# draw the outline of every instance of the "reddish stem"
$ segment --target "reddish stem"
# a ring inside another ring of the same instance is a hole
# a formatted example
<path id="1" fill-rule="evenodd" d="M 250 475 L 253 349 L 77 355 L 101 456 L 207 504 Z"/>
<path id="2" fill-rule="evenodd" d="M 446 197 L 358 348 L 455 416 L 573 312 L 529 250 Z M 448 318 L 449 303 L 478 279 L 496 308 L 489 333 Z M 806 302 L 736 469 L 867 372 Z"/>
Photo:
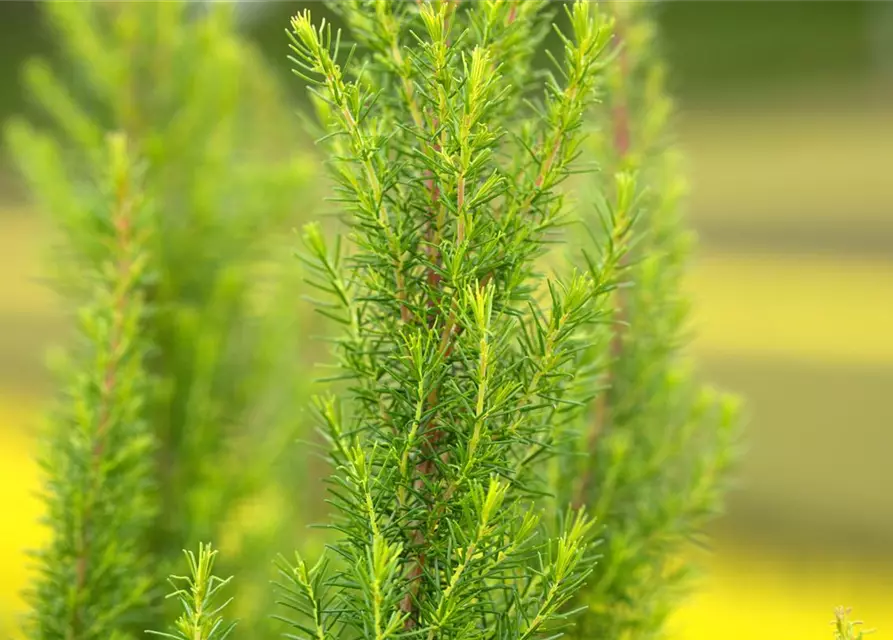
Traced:
<path id="1" fill-rule="evenodd" d="M 107 433 L 110 425 L 111 398 L 116 386 L 119 357 L 118 353 L 124 329 L 124 313 L 128 298 L 129 288 L 127 280 L 131 267 L 131 262 L 127 256 L 131 240 L 131 225 L 127 203 L 127 185 L 123 181 L 117 188 L 114 227 L 116 234 L 116 243 L 121 253 L 116 270 L 118 278 L 115 296 L 111 335 L 109 346 L 110 357 L 103 374 L 100 396 L 99 417 L 89 463 L 89 476 L 91 483 L 96 481 L 105 451 Z M 84 523 L 77 544 L 77 552 L 74 590 L 78 595 L 83 591 L 89 569 L 90 538 L 93 503 L 87 500 L 83 516 Z M 67 640 L 75 640 L 79 634 L 77 630 L 80 624 L 78 608 L 74 607 L 72 617 L 66 633 Z M 77 595 L 73 601 L 79 601 Z"/>
<path id="2" fill-rule="evenodd" d="M 622 331 L 625 306 L 621 288 L 614 292 L 616 328 L 611 338 L 611 358 L 605 376 L 605 388 L 596 401 L 595 414 L 586 438 L 586 450 L 590 455 L 594 454 L 598 438 L 610 420 L 609 396 L 612 384 L 612 365 L 620 356 L 622 351 L 623 335 Z M 617 92 L 615 102 L 611 109 L 614 150 L 618 164 L 622 164 L 629 152 L 631 140 L 628 103 L 624 88 L 630 74 L 630 61 L 622 39 L 623 33 L 620 23 L 616 28 L 616 46 L 621 48 L 619 52 L 619 62 L 621 78 L 620 87 Z M 585 506 L 592 482 L 592 467 L 590 463 L 578 480 L 573 503 L 578 508 Z"/>

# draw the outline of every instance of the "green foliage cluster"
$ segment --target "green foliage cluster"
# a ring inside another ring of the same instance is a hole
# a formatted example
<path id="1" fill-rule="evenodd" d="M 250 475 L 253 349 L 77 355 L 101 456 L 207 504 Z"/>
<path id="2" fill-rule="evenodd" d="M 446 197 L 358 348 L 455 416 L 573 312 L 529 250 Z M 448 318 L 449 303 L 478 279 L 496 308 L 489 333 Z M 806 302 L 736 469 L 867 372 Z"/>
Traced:
<path id="1" fill-rule="evenodd" d="M 187 542 L 212 538 L 226 545 L 231 566 L 265 583 L 265 570 L 256 558 L 281 525 L 240 532 L 239 508 L 276 489 L 277 461 L 294 451 L 289 445 L 295 436 L 294 404 L 305 392 L 291 362 L 299 357 L 284 291 L 289 270 L 276 266 L 286 254 L 279 233 L 294 211 L 294 193 L 308 182 L 307 160 L 280 145 L 299 141 L 285 97 L 260 57 L 237 35 L 232 6 L 218 3 L 201 13 L 188 3 L 49 3 L 42 5 L 54 31 L 62 63 L 57 71 L 44 61 L 34 61 L 24 71 L 27 90 L 39 109 L 39 123 L 15 121 L 6 129 L 8 147 L 32 187 L 39 207 L 51 215 L 59 240 L 52 257 L 55 280 L 68 307 L 83 316 L 71 361 L 59 378 L 65 394 L 44 438 L 48 517 L 53 540 L 40 557 L 34 592 L 33 637 L 91 639 L 122 633 L 139 634 L 157 619 L 155 591 Z M 287 519 L 300 505 L 282 503 L 276 513 Z M 283 486 L 280 492 L 294 502 L 299 495 Z M 282 474 L 281 480 L 296 482 L 301 474 Z"/>
<path id="2" fill-rule="evenodd" d="M 664 87 L 665 72 L 656 55 L 655 33 L 649 3 L 617 2 L 607 6 L 615 17 L 614 63 L 605 70 L 602 98 L 594 111 L 588 153 L 603 167 L 582 186 L 593 206 L 585 207 L 581 217 L 596 233 L 596 245 L 611 244 L 610 230 L 597 222 L 603 217 L 601 200 L 613 192 L 613 174 L 628 171 L 643 186 L 627 213 L 635 218 L 635 245 L 622 260 L 623 286 L 613 292 L 611 318 L 592 358 L 606 365 L 599 387 L 603 389 L 579 424 L 581 462 L 565 465 L 570 471 L 554 492 L 589 508 L 602 527 L 602 555 L 586 588 L 580 593 L 580 603 L 588 605 L 573 633 L 576 637 L 645 638 L 659 636 L 693 565 L 682 558 L 687 544 L 722 507 L 725 480 L 734 457 L 739 421 L 738 399 L 701 384 L 685 356 L 688 304 L 681 287 L 693 239 L 685 226 L 680 204 L 685 188 L 670 126 L 673 109 Z"/>
<path id="3" fill-rule="evenodd" d="M 90 291 L 90 301 L 79 310 L 77 339 L 70 363 L 64 368 L 65 389 L 52 418 L 57 435 L 48 439 L 41 463 L 47 478 L 44 500 L 54 535 L 49 546 L 38 555 L 40 574 L 32 593 L 36 614 L 32 621 L 33 638 L 102 637 L 111 629 L 114 637 L 123 637 L 136 624 L 145 624 L 149 618 L 136 618 L 132 612 L 148 599 L 156 581 L 147 547 L 151 523 L 158 513 L 157 484 L 151 463 L 155 440 L 145 414 L 155 382 L 144 364 L 150 346 L 141 329 L 147 313 L 144 289 L 149 277 L 147 254 L 151 214 L 141 196 L 139 183 L 122 137 L 112 139 L 100 157 L 109 170 L 98 185 L 90 209 L 105 214 L 89 238 L 97 249 L 106 252 L 106 259 L 81 270 L 82 285 Z"/>
<path id="4" fill-rule="evenodd" d="M 315 226 L 304 232 L 311 284 L 328 296 L 318 307 L 344 327 L 336 348 L 349 402 L 323 398 L 317 405 L 336 471 L 331 490 L 337 536 L 331 561 L 293 566 L 286 600 L 303 615 L 291 623 L 300 633 L 319 638 L 388 638 L 414 631 L 426 638 L 529 638 L 552 632 L 568 620 L 565 605 L 591 570 L 591 522 L 582 511 L 569 512 L 560 524 L 544 522 L 533 507 L 544 488 L 537 470 L 554 450 L 554 421 L 582 404 L 566 393 L 585 328 L 602 315 L 610 278 L 602 270 L 548 282 L 544 297 L 536 260 L 567 213 L 558 185 L 567 177 L 583 140 L 582 117 L 593 98 L 601 57 L 611 38 L 611 23 L 592 3 L 576 3 L 567 11 L 571 26 L 557 70 L 565 79 L 546 78 L 541 100 L 522 102 L 523 89 L 537 80 L 522 67 L 504 75 L 502 63 L 530 53 L 534 18 L 544 3 L 484 1 L 465 7 L 449 2 L 416 5 L 380 2 L 339 5 L 360 46 L 339 63 L 339 40 L 325 24 L 315 28 L 307 12 L 294 17 L 291 34 L 295 72 L 310 83 L 329 147 L 338 200 L 349 217 L 348 248 L 327 246 Z"/>
<path id="5" fill-rule="evenodd" d="M 38 555 L 28 636 L 36 640 L 130 638 L 166 625 L 159 588 L 183 546 L 200 546 L 187 556 L 190 576 L 172 578 L 181 612 L 167 638 L 223 640 L 236 629 L 219 597 L 227 583 L 213 573 L 217 552 L 200 540 L 217 540 L 225 571 L 239 577 L 233 614 L 247 620 L 252 637 L 363 639 L 657 638 L 688 571 L 684 546 L 718 510 L 736 436 L 737 402 L 700 384 L 684 354 L 687 306 L 680 285 L 691 243 L 680 216 L 682 187 L 667 124 L 671 113 L 645 7 L 522 0 L 431 1 L 342 0 L 333 4 L 354 42 L 302 11 L 288 29 L 295 73 L 307 84 L 344 234 L 331 241 L 318 223 L 304 226 L 300 286 L 280 262 L 282 228 L 296 219 L 295 202 L 315 197 L 285 96 L 256 52 L 237 33 L 232 5 L 180 3 L 46 3 L 67 70 L 36 62 L 27 69 L 27 85 L 47 120 L 38 126 L 18 120 L 7 129 L 6 141 L 60 234 L 56 280 L 79 320 L 44 443 L 45 497 L 51 541 Z M 326 550 L 313 549 L 304 532 L 304 458 L 293 442 L 304 428 L 305 372 L 298 369 L 307 323 L 289 303 L 304 286 L 334 330 L 331 390 L 313 405 L 331 470 Z M 565 29 L 554 28 L 562 48 L 545 72 L 530 64 L 559 8 Z M 270 558 L 283 548 L 298 550 L 294 560 L 279 559 L 278 598 L 266 588 Z M 258 523 L 244 509 L 265 500 L 274 523 Z M 839 616 L 838 638 L 861 637 Z M 573 249 L 568 261 L 554 246 Z"/>
<path id="6" fill-rule="evenodd" d="M 854 621 L 850 619 L 851 609 L 843 607 L 837 607 L 835 610 L 835 620 L 831 623 L 834 627 L 834 636 L 835 640 L 863 640 L 866 635 L 873 633 L 873 630 L 860 630 L 859 628 L 863 623 L 860 621 Z"/>
<path id="7" fill-rule="evenodd" d="M 190 576 L 172 576 L 169 580 L 175 590 L 169 594 L 167 598 L 176 597 L 181 604 L 182 612 L 175 624 L 175 633 L 149 631 L 148 633 L 176 640 L 225 640 L 237 625 L 234 621 L 226 622 L 221 613 L 230 604 L 232 598 L 218 605 L 220 592 L 233 578 L 221 579 L 212 572 L 218 551 L 212 549 L 211 544 L 200 544 L 198 558 L 190 551 L 184 551 L 190 571 Z"/>

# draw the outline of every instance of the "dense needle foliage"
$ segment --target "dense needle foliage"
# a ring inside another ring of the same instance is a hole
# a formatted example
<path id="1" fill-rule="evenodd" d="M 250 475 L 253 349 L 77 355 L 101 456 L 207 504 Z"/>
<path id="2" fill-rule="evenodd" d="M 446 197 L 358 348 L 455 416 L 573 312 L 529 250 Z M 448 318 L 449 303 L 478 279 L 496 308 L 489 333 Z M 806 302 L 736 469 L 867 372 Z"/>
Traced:
<path id="1" fill-rule="evenodd" d="M 157 484 L 151 463 L 155 440 L 144 414 L 156 381 L 146 370 L 145 358 L 150 345 L 140 329 L 147 313 L 146 288 L 151 273 L 146 250 L 153 230 L 137 173 L 121 137 L 111 139 L 101 155 L 108 174 L 96 176 L 97 188 L 88 212 L 102 218 L 92 231 L 91 244 L 105 255 L 101 262 L 85 265 L 82 284 L 90 293 L 90 301 L 79 310 L 76 343 L 71 359 L 61 371 L 67 383 L 53 416 L 54 437 L 48 438 L 40 461 L 48 480 L 43 494 L 54 535 L 49 546 L 38 554 L 40 573 L 31 598 L 36 611 L 30 627 L 34 638 L 99 638 L 114 628 L 113 637 L 122 637 L 149 621 L 145 607 L 157 583 L 147 546 L 151 524 L 158 512 Z"/>
<path id="2" fill-rule="evenodd" d="M 26 73 L 29 90 L 47 117 L 43 127 L 16 121 L 6 132 L 10 147 L 60 233 L 56 280 L 79 319 L 42 452 L 50 542 L 38 554 L 27 633 L 35 640 L 124 639 L 164 627 L 160 583 L 184 545 L 190 575 L 170 578 L 181 612 L 164 638 L 223 640 L 236 632 L 208 538 L 220 541 L 225 572 L 237 575 L 236 615 L 250 636 L 334 639 L 393 638 L 521 640 L 556 637 L 642 639 L 660 636 L 688 567 L 684 546 L 719 508 L 737 430 L 736 400 L 701 386 L 684 352 L 687 304 L 680 287 L 691 242 L 680 215 L 681 181 L 669 131 L 670 113 L 646 8 L 639 4 L 552 3 L 545 0 L 403 1 L 341 0 L 332 4 L 353 40 L 301 11 L 288 29 L 294 72 L 309 85 L 315 124 L 345 235 L 331 239 L 317 223 L 304 226 L 300 263 L 318 311 L 330 321 L 335 362 L 315 409 L 331 468 L 327 549 L 320 553 L 294 532 L 304 523 L 303 464 L 291 457 L 305 418 L 296 408 L 305 387 L 295 343 L 303 334 L 288 311 L 299 287 L 280 273 L 278 232 L 302 197 L 313 197 L 284 97 L 257 54 L 237 35 L 232 6 L 180 3 L 46 3 L 69 74 L 35 62 Z M 298 548 L 294 561 L 280 558 L 276 594 L 265 588 L 270 559 L 282 548 Z M 545 72 L 533 65 L 548 35 L 559 44 Z M 834 630 L 840 640 L 862 637 L 841 609 Z"/>
<path id="3" fill-rule="evenodd" d="M 293 192 L 306 183 L 306 160 L 277 146 L 295 135 L 290 111 L 263 60 L 236 34 L 232 6 L 218 3 L 204 10 L 179 2 L 42 2 L 63 61 L 54 68 L 41 59 L 27 65 L 23 79 L 41 120 L 12 122 L 5 133 L 8 146 L 57 232 L 51 266 L 67 310 L 82 309 L 78 343 L 59 379 L 64 392 L 44 438 L 50 451 L 44 466 L 51 543 L 40 555 L 33 599 L 36 638 L 107 638 L 113 633 L 141 633 L 151 622 L 159 587 L 186 545 L 213 538 L 227 550 L 227 564 L 243 576 L 245 616 L 267 603 L 246 593 L 252 573 L 264 589 L 268 546 L 283 527 L 275 522 L 264 528 L 237 515 L 242 504 L 270 495 L 276 460 L 291 452 L 296 427 L 291 404 L 302 397 L 300 377 L 291 373 L 294 341 L 285 298 L 272 295 L 284 285 L 262 274 L 277 273 L 275 234 L 294 209 Z M 273 492 L 276 515 L 287 519 L 301 506 L 292 487 L 288 504 Z M 104 140 L 111 132 L 121 149 L 111 160 Z"/>
<path id="4" fill-rule="evenodd" d="M 307 12 L 294 17 L 291 32 L 296 73 L 310 83 L 331 155 L 331 170 L 350 231 L 345 249 L 340 241 L 331 248 L 312 225 L 304 233 L 312 284 L 328 295 L 319 308 L 344 327 L 336 346 L 350 401 L 324 397 L 317 404 L 336 470 L 331 490 L 337 536 L 331 558 L 309 567 L 303 560 L 282 572 L 290 579 L 286 602 L 304 615 L 292 623 L 303 634 L 314 637 L 396 637 L 411 631 L 428 638 L 536 638 L 568 620 L 567 602 L 592 569 L 592 523 L 582 510 L 562 510 L 558 528 L 533 508 L 544 487 L 537 470 L 553 450 L 556 414 L 580 406 L 567 392 L 586 329 L 602 314 L 610 281 L 598 267 L 563 282 L 537 274 L 537 259 L 567 212 L 558 186 L 569 174 L 583 142 L 582 116 L 592 101 L 603 54 L 611 36 L 611 22 L 593 3 L 577 2 L 568 11 L 570 29 L 555 76 L 545 77 L 543 98 L 524 102 L 525 90 L 539 80 L 519 65 L 533 50 L 544 3 L 493 1 L 474 3 L 346 3 L 339 5 L 361 47 L 342 57 L 338 37 L 325 25 L 314 26 Z"/>
<path id="5" fill-rule="evenodd" d="M 602 556 L 579 602 L 588 605 L 573 633 L 574 637 L 647 638 L 659 636 L 692 567 L 685 557 L 689 540 L 702 534 L 704 526 L 720 509 L 738 434 L 738 399 L 701 384 L 686 354 L 688 302 L 681 289 L 693 240 L 682 218 L 681 202 L 685 188 L 669 122 L 673 110 L 664 88 L 664 70 L 656 56 L 654 26 L 649 17 L 655 6 L 647 3 L 614 2 L 606 7 L 615 16 L 614 63 L 603 73 L 602 99 L 592 113 L 593 133 L 588 139 L 588 153 L 604 170 L 584 178 L 587 200 L 596 204 L 614 191 L 610 177 L 616 172 L 634 173 L 641 188 L 630 207 L 635 220 L 635 245 L 622 260 L 623 286 L 614 291 L 611 306 L 612 321 L 596 342 L 593 360 L 606 363 L 598 385 L 602 390 L 579 422 L 579 463 L 561 462 L 571 473 L 562 476 L 556 493 L 588 508 L 603 528 Z M 611 239 L 598 220 L 603 216 L 597 206 L 582 218 L 596 233 L 596 245 L 610 246 Z"/>

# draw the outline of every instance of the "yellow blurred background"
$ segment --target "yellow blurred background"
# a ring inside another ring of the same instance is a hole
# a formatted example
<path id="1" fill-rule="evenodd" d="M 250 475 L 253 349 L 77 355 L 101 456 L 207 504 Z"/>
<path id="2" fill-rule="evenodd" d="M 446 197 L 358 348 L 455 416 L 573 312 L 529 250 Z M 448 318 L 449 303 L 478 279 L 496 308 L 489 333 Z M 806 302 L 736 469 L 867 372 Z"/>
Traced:
<path id="1" fill-rule="evenodd" d="M 689 160 L 691 219 L 702 240 L 688 284 L 696 305 L 694 350 L 707 378 L 746 396 L 749 416 L 746 452 L 726 516 L 714 528 L 714 548 L 701 554 L 706 570 L 695 593 L 673 620 L 673 637 L 691 640 L 761 638 L 768 640 L 831 637 L 832 607 L 847 603 L 883 637 L 893 637 L 893 440 L 893 132 L 893 3 L 730 3 L 673 3 L 662 18 L 680 100 L 680 138 Z M 39 544 L 37 474 L 31 456 L 33 431 L 50 388 L 42 366 L 44 354 L 66 327 L 49 292 L 39 283 L 45 234 L 11 175 L 0 170 L 0 585 L 0 632 L 13 630 L 23 604 L 17 594 L 27 581 L 23 549 Z M 33 14 L 0 8 L 0 27 Z M 292 12 L 297 5 L 275 4 L 270 21 Z M 10 48 L 11 28 L 0 29 L 0 54 Z M 4 84 L 8 105 L 18 105 L 13 81 Z"/>

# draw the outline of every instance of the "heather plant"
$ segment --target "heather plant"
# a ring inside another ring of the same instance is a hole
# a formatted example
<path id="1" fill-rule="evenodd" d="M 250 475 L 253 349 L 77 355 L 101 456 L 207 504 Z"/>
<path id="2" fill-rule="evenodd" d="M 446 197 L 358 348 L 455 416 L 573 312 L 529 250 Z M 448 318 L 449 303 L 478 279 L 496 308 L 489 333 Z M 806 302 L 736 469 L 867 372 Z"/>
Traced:
<path id="1" fill-rule="evenodd" d="M 213 549 L 210 544 L 199 544 L 199 552 L 197 556 L 190 551 L 184 551 L 190 572 L 189 576 L 171 576 L 169 580 L 174 589 L 167 597 L 178 599 L 183 612 L 177 619 L 173 629 L 174 633 L 154 631 L 147 631 L 151 634 L 176 640 L 225 640 L 235 628 L 236 622 L 226 620 L 222 614 L 232 599 L 221 602 L 220 592 L 230 583 L 232 577 L 222 579 L 213 572 L 218 551 Z"/>
<path id="2" fill-rule="evenodd" d="M 685 188 L 671 127 L 673 108 L 664 88 L 665 71 L 658 58 L 651 3 L 614 2 L 605 7 L 615 17 L 614 62 L 601 74 L 601 99 L 593 109 L 587 153 L 602 169 L 584 177 L 579 185 L 591 206 L 582 206 L 582 220 L 593 232 L 590 244 L 609 256 L 615 238 L 602 222 L 605 198 L 615 192 L 614 174 L 634 174 L 640 187 L 634 198 L 625 201 L 625 215 L 634 217 L 635 245 L 620 259 L 621 285 L 611 293 L 610 322 L 604 324 L 588 361 L 600 364 L 597 386 L 600 390 L 576 426 L 579 435 L 574 459 L 559 462 L 569 473 L 561 474 L 554 493 L 578 505 L 585 505 L 602 528 L 601 556 L 577 602 L 585 606 L 571 635 L 576 637 L 647 638 L 660 636 L 692 570 L 690 542 L 703 536 L 704 526 L 720 511 L 740 424 L 738 399 L 703 384 L 686 352 L 688 301 L 681 287 L 694 241 L 684 222 L 682 204 Z"/>
<path id="3" fill-rule="evenodd" d="M 685 351 L 687 303 L 681 285 L 692 243 L 681 216 L 682 185 L 647 7 L 524 0 L 432 1 L 343 0 L 331 4 L 347 28 L 345 35 L 303 10 L 288 28 L 293 71 L 309 88 L 312 130 L 318 135 L 341 233 L 313 222 L 301 230 L 300 286 L 278 259 L 296 204 L 316 198 L 284 95 L 257 54 L 237 33 L 232 6 L 179 3 L 50 3 L 46 6 L 72 74 L 34 63 L 27 84 L 48 119 L 41 127 L 18 121 L 7 130 L 10 147 L 59 232 L 56 282 L 78 320 L 42 453 L 50 543 L 38 553 L 27 634 L 34 640 L 128 638 L 149 633 L 186 640 L 221 640 L 238 635 L 342 640 L 399 638 L 519 640 L 560 637 L 628 639 L 660 637 L 689 569 L 686 545 L 719 509 L 737 432 L 737 400 L 702 385 Z M 293 315 L 293 300 L 310 289 L 334 355 L 313 406 L 321 440 L 303 435 L 306 372 L 297 369 L 309 320 Z M 330 466 L 325 550 L 305 529 L 306 451 L 321 445 Z M 188 575 L 170 577 L 179 616 L 162 606 L 161 585 L 185 545 Z M 546 71 L 534 67 L 551 24 L 558 46 Z M 841 609 L 834 629 L 841 640 L 862 637 Z"/>
<path id="4" fill-rule="evenodd" d="M 283 568 L 286 603 L 298 613 L 290 622 L 298 633 L 319 638 L 394 637 L 410 633 L 430 638 L 529 638 L 554 633 L 570 619 L 566 604 L 591 571 L 592 523 L 583 510 L 562 510 L 559 524 L 546 522 L 533 507 L 544 487 L 537 470 L 553 449 L 552 417 L 580 404 L 565 393 L 584 329 L 601 315 L 611 276 L 600 271 L 576 274 L 566 281 L 548 279 L 544 296 L 536 260 L 567 214 L 558 185 L 569 175 L 583 139 L 582 116 L 592 101 L 601 58 L 611 36 L 611 22 L 594 4 L 579 2 L 568 8 L 570 28 L 557 69 L 565 79 L 545 78 L 543 98 L 526 101 L 525 91 L 539 80 L 521 66 L 536 42 L 544 3 L 492 1 L 463 6 L 453 2 L 339 4 L 359 46 L 341 58 L 340 37 L 324 24 L 314 26 L 307 12 L 295 16 L 290 34 L 296 73 L 309 83 L 332 156 L 331 170 L 350 231 L 345 242 L 326 243 L 316 226 L 305 228 L 306 260 L 314 285 L 328 296 L 319 308 L 344 327 L 336 349 L 348 401 L 322 397 L 317 405 L 335 469 L 331 490 L 336 536 L 329 555 L 312 564 L 301 558 Z"/>
<path id="5" fill-rule="evenodd" d="M 834 627 L 834 636 L 835 640 L 863 640 L 866 635 L 873 633 L 873 630 L 860 630 L 859 627 L 864 623 L 861 621 L 853 621 L 850 617 L 851 609 L 842 606 L 835 609 L 835 620 L 831 623 Z"/>
<path id="6" fill-rule="evenodd" d="M 29 635 L 35 638 L 105 638 L 139 634 L 155 620 L 156 591 L 186 545 L 213 538 L 227 550 L 227 568 L 239 571 L 243 581 L 242 614 L 259 615 L 264 601 L 251 598 L 252 574 L 264 585 L 266 550 L 298 509 L 300 474 L 291 444 L 301 423 L 292 417 L 304 387 L 291 362 L 298 360 L 289 300 L 276 291 L 286 287 L 285 243 L 277 239 L 295 208 L 294 194 L 309 176 L 304 157 L 278 145 L 298 140 L 284 95 L 255 51 L 236 34 L 232 6 L 219 3 L 200 11 L 188 3 L 47 3 L 40 4 L 54 32 L 60 63 L 33 61 L 24 71 L 25 86 L 39 110 L 32 123 L 17 119 L 6 129 L 8 147 L 34 191 L 36 208 L 50 216 L 57 241 L 52 254 L 53 278 L 67 309 L 77 314 L 77 328 L 58 378 L 61 391 L 43 437 L 44 495 L 51 540 L 37 557 Z M 259 522 L 240 515 L 243 508 L 273 500 L 273 516 Z"/>

